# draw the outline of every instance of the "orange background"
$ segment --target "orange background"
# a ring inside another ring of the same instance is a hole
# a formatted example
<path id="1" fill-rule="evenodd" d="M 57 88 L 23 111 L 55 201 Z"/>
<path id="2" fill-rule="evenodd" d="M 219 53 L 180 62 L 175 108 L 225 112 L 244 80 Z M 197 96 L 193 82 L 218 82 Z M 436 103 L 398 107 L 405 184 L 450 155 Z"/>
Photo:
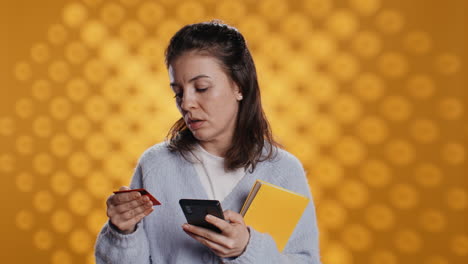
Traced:
<path id="1" fill-rule="evenodd" d="M 465 263 L 468 256 L 466 158 L 466 138 L 468 127 L 466 112 L 467 64 L 467 1 L 335 0 L 198 1 L 101 0 L 33 1 L 18 0 L 0 2 L 0 146 L 0 171 L 3 189 L 1 193 L 2 214 L 1 259 L 6 263 L 93 263 L 93 245 L 97 233 L 105 220 L 105 200 L 112 190 L 127 184 L 136 161 L 144 149 L 161 140 L 178 115 L 170 92 L 162 55 L 170 36 L 184 24 L 218 18 L 237 27 L 246 37 L 258 69 L 264 105 L 278 140 L 304 163 L 316 204 L 319 224 L 322 261 L 330 264 L 369 263 L 389 264 L 398 263 L 450 264 Z"/>

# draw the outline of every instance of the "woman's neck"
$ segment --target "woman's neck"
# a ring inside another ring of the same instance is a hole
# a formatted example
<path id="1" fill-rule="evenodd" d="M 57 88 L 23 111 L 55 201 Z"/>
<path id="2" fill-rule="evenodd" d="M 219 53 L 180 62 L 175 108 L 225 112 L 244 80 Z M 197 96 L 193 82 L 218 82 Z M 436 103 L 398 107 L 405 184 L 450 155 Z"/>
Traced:
<path id="1" fill-rule="evenodd" d="M 227 146 L 227 144 L 220 145 L 222 144 L 217 144 L 214 142 L 205 142 L 199 141 L 200 146 L 206 151 L 211 154 L 219 157 L 223 157 L 224 158 L 229 146 Z"/>

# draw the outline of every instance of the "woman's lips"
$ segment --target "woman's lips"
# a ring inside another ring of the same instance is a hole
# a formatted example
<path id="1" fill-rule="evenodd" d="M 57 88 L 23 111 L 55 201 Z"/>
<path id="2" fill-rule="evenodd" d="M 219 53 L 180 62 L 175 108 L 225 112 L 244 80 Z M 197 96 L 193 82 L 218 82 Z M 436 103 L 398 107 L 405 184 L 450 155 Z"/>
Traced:
<path id="1" fill-rule="evenodd" d="M 196 130 L 200 128 L 203 124 L 206 121 L 200 120 L 189 120 L 188 125 L 191 130 Z"/>

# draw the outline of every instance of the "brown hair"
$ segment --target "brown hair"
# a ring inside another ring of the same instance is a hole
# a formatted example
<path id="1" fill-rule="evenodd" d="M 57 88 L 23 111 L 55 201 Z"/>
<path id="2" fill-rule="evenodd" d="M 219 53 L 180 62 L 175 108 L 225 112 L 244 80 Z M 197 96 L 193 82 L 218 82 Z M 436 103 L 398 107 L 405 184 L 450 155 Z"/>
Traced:
<path id="1" fill-rule="evenodd" d="M 244 38 L 238 30 L 219 21 L 206 22 L 188 25 L 179 30 L 171 39 L 165 53 L 165 61 L 167 68 L 177 58 L 186 52 L 195 51 L 206 53 L 219 61 L 228 76 L 239 87 L 244 99 L 240 102 L 236 125 L 231 145 L 225 154 L 225 169 L 231 170 L 243 167 L 246 169 L 250 167 L 252 172 L 258 162 L 273 158 L 276 152 L 276 147 L 281 147 L 273 138 L 270 126 L 262 109 L 260 93 L 255 65 Z M 186 154 L 192 151 L 197 140 L 186 125 L 184 119 L 180 118 L 172 127 L 168 133 L 167 138 L 169 142 L 169 150 L 178 152 L 187 159 Z"/>

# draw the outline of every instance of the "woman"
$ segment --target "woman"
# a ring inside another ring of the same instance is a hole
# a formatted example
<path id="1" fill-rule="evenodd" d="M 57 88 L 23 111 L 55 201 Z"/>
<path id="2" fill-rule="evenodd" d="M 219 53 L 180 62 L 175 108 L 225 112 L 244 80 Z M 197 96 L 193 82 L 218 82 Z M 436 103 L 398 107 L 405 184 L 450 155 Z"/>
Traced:
<path id="1" fill-rule="evenodd" d="M 261 105 L 259 88 L 254 63 L 243 37 L 235 28 L 215 21 L 185 26 L 173 36 L 166 51 L 166 59 L 171 87 L 174 92 L 176 104 L 183 117 L 173 125 L 167 141 L 149 148 L 141 157 L 132 179 L 131 188 L 145 188 L 164 204 L 154 209 L 146 196 L 141 196 L 137 191 L 109 196 L 107 203 L 107 213 L 109 220 L 99 235 L 95 248 L 97 263 L 299 263 L 319 263 L 318 238 L 314 205 L 310 202 L 283 252 L 279 252 L 273 239 L 267 234 L 260 233 L 245 224 L 239 212 L 255 180 L 261 179 L 305 195 L 311 198 L 308 184 L 301 164 L 294 156 L 279 148 L 273 139 Z M 207 217 L 207 221 L 218 227 L 223 232 L 219 233 L 199 227 L 185 224 L 185 218 L 178 204 L 180 198 L 205 199 L 216 199 L 221 201 L 226 221 L 213 217 Z"/>

